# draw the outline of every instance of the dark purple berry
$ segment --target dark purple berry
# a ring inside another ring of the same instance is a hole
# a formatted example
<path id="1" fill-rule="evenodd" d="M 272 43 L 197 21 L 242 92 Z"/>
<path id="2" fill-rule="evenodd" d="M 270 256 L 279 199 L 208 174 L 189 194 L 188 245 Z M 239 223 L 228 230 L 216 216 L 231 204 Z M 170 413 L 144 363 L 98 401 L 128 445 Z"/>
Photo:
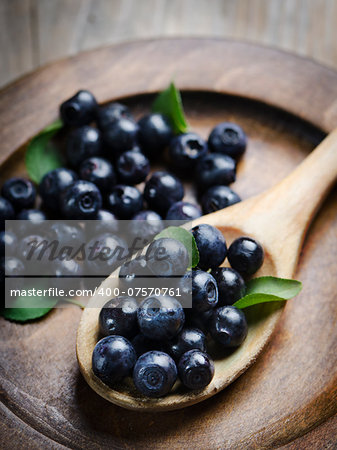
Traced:
<path id="1" fill-rule="evenodd" d="M 90 126 L 83 126 L 72 131 L 69 135 L 67 139 L 66 144 L 67 158 L 71 166 L 76 170 L 78 170 L 78 166 L 85 160 L 92 157 L 100 156 L 102 153 L 102 139 L 101 134 L 99 130 Z"/>
<path id="2" fill-rule="evenodd" d="M 202 224 L 196 226 L 191 230 L 196 242 L 197 247 L 199 252 L 199 261 L 198 266 L 203 270 L 207 270 L 210 268 L 216 268 L 220 266 L 226 257 L 227 253 L 227 248 L 225 239 L 220 231 L 216 228 L 210 225 L 206 224 Z"/>
<path id="3" fill-rule="evenodd" d="M 182 382 L 187 388 L 192 389 L 202 389 L 206 387 L 212 380 L 214 375 L 214 365 L 213 361 L 208 354 L 199 350 L 190 350 L 183 355 L 179 361 L 178 368 L 179 376 Z"/>
<path id="4" fill-rule="evenodd" d="M 166 215 L 166 220 L 190 221 L 195 219 L 201 217 L 202 213 L 200 208 L 198 205 L 188 202 L 180 201 L 173 204 L 168 211 Z"/>
<path id="5" fill-rule="evenodd" d="M 103 131 L 116 121 L 122 118 L 131 119 L 133 118 L 129 110 L 125 105 L 115 102 L 107 105 L 98 107 L 96 114 L 96 118 L 97 126 Z"/>
<path id="6" fill-rule="evenodd" d="M 247 336 L 248 328 L 247 322 L 244 314 L 241 310 L 231 306 L 224 306 L 216 309 L 213 313 L 209 326 L 210 332 L 214 340 L 218 342 L 224 346 L 229 348 L 236 347 L 242 344 L 246 337 Z"/>
<path id="7" fill-rule="evenodd" d="M 64 168 L 59 168 L 51 171 L 44 175 L 40 183 L 39 188 L 39 193 L 44 203 L 44 205 L 48 210 L 55 211 L 59 211 L 60 205 L 60 201 L 61 193 L 73 183 L 78 180 L 78 176 L 71 170 Z"/>
<path id="8" fill-rule="evenodd" d="M 90 182 L 82 180 L 79 180 L 67 187 L 62 193 L 60 199 L 60 208 L 63 215 L 66 219 L 93 219 L 97 217 L 98 212 L 102 206 L 102 199 L 101 194 L 97 186 Z"/>
<path id="9" fill-rule="evenodd" d="M 36 191 L 34 186 L 31 181 L 23 178 L 18 177 L 14 177 L 7 180 L 4 184 L 1 192 L 3 197 L 9 201 L 16 211 L 24 209 L 32 208 L 34 206 L 36 195 Z"/>
<path id="10" fill-rule="evenodd" d="M 206 155 L 207 151 L 207 144 L 200 136 L 195 133 L 189 133 L 182 134 L 177 136 L 171 140 L 169 148 L 169 155 L 172 166 L 179 171 L 189 170 L 193 170 L 196 164 L 202 157 Z"/>
<path id="11" fill-rule="evenodd" d="M 102 382 L 111 387 L 113 387 L 115 383 L 120 381 L 130 374 L 136 362 L 136 353 L 131 343 L 125 337 L 112 335 L 101 339 L 95 346 L 92 357 L 92 368 L 94 373 Z"/>
<path id="12" fill-rule="evenodd" d="M 219 295 L 218 307 L 219 306 L 231 305 L 244 296 L 246 288 L 244 280 L 240 274 L 235 270 L 231 268 L 225 267 L 219 267 L 211 271 L 212 276 L 214 277 L 217 283 Z"/>
<path id="13" fill-rule="evenodd" d="M 138 123 L 139 127 L 138 137 L 141 147 L 145 154 L 149 155 L 151 157 L 158 157 L 168 145 L 172 137 L 172 129 L 169 121 L 166 116 L 156 113 L 152 113 L 140 119 Z"/>
<path id="14" fill-rule="evenodd" d="M 175 298 L 167 296 L 160 296 L 156 297 L 148 297 L 142 302 L 138 310 L 138 322 L 141 333 L 147 337 L 158 341 L 171 339 L 178 335 L 183 327 L 185 319 L 184 311 L 180 303 Z"/>
<path id="15" fill-rule="evenodd" d="M 61 104 L 60 109 L 60 113 L 62 121 L 67 125 L 74 126 L 79 126 L 87 124 L 94 120 L 97 107 L 97 103 L 95 98 L 91 92 L 84 90 L 80 90 L 72 97 Z"/>
<path id="16" fill-rule="evenodd" d="M 95 184 L 103 194 L 111 190 L 112 186 L 116 183 L 115 173 L 111 163 L 104 158 L 96 157 L 92 157 L 83 161 L 79 169 L 79 174 L 81 179 L 88 181 Z"/>
<path id="17" fill-rule="evenodd" d="M 236 160 L 240 158 L 244 152 L 247 144 L 247 140 L 246 136 L 241 127 L 233 123 L 228 122 L 224 122 L 219 124 L 211 131 L 208 141 L 208 145 L 211 151 L 216 153 L 220 153 L 228 155 Z"/>
<path id="18" fill-rule="evenodd" d="M 108 301 L 103 307 L 100 312 L 99 321 L 100 332 L 105 336 L 110 335 L 118 335 L 130 338 L 136 335 L 138 330 L 137 313 L 138 305 L 136 299 L 131 297 L 118 297 Z"/>
<path id="19" fill-rule="evenodd" d="M 263 248 L 260 243 L 253 239 L 248 237 L 240 237 L 233 242 L 230 246 L 228 250 L 228 259 L 233 269 L 237 270 L 241 275 L 246 276 L 252 275 L 262 266 L 264 259 L 264 252 Z"/>
<path id="20" fill-rule="evenodd" d="M 184 189 L 182 184 L 178 178 L 168 172 L 158 171 L 153 173 L 150 179 L 146 183 L 144 191 L 144 197 L 148 204 L 149 208 L 157 212 L 162 215 L 165 215 L 172 204 L 182 200 L 184 193 Z"/>
<path id="21" fill-rule="evenodd" d="M 116 120 L 104 130 L 103 135 L 103 140 L 105 145 L 107 149 L 109 160 L 117 157 L 122 153 L 131 149 L 137 144 L 137 136 L 139 127 L 134 121 L 126 118 L 122 118 Z"/>
<path id="22" fill-rule="evenodd" d="M 136 187 L 123 185 L 119 184 L 112 188 L 110 193 L 107 198 L 107 208 L 118 217 L 121 219 L 130 219 L 143 208 L 143 197 L 139 190 Z"/>
<path id="23" fill-rule="evenodd" d="M 195 179 L 198 188 L 203 191 L 214 185 L 227 185 L 235 181 L 236 177 L 236 164 L 234 160 L 227 155 L 213 153 L 207 155 L 200 160 L 196 166 Z"/>
<path id="24" fill-rule="evenodd" d="M 148 158 L 140 152 L 132 150 L 123 153 L 118 159 L 116 163 L 116 168 L 119 180 L 124 183 L 132 185 L 138 184 L 144 181 L 148 174 L 150 170 L 150 164 Z"/>
<path id="25" fill-rule="evenodd" d="M 166 353 L 154 350 L 155 351 L 150 351 L 140 356 L 135 365 L 133 373 L 133 381 L 138 391 L 149 397 L 161 397 L 166 395 L 172 388 L 177 378 L 177 368 L 172 358 L 168 355 Z"/>
<path id="26" fill-rule="evenodd" d="M 227 186 L 222 186 L 214 186 L 210 188 L 206 191 L 202 197 L 201 201 L 202 207 L 204 214 L 208 214 L 227 207 L 232 205 L 241 201 L 241 198 L 231 189 Z"/>

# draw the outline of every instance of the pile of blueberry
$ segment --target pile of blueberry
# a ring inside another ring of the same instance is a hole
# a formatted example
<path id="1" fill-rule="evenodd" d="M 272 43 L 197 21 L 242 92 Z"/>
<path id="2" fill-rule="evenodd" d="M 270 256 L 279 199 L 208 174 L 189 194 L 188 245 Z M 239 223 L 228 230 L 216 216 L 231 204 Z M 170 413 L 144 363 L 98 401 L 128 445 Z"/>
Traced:
<path id="1" fill-rule="evenodd" d="M 135 387 L 141 393 L 149 397 L 161 397 L 169 392 L 177 379 L 178 375 L 183 385 L 190 389 L 202 389 L 210 383 L 214 374 L 214 364 L 206 349 L 207 339 L 211 338 L 222 347 L 232 349 L 241 345 L 247 334 L 247 323 L 244 313 L 232 305 L 245 294 L 245 279 L 255 273 L 263 265 L 264 251 L 260 244 L 249 237 L 240 237 L 233 242 L 228 249 L 222 233 L 216 228 L 207 224 L 200 224 L 191 230 L 196 242 L 200 259 L 197 268 L 188 271 L 189 259 L 187 249 L 181 242 L 171 238 L 160 238 L 152 242 L 144 255 L 125 263 L 121 268 L 119 274 L 119 283 L 122 288 L 140 286 L 143 277 L 171 277 L 184 273 L 177 281 L 180 294 L 180 302 L 176 297 L 164 295 L 147 297 L 139 303 L 139 299 L 130 297 L 115 298 L 106 303 L 100 311 L 99 320 L 99 327 L 102 338 L 95 346 L 92 357 L 92 367 L 94 374 L 110 387 L 114 387 L 117 382 L 132 374 Z M 165 264 L 151 263 L 153 254 L 159 247 L 165 251 Z M 192 296 L 192 308 L 182 308 L 184 296 Z M 231 267 L 220 267 L 227 257 Z"/>
<path id="2" fill-rule="evenodd" d="M 65 149 L 68 167 L 52 170 L 44 176 L 37 189 L 42 201 L 40 210 L 35 209 L 36 189 L 31 181 L 18 177 L 7 180 L 2 187 L 0 201 L 0 220 L 2 227 L 5 219 L 42 220 L 46 218 L 67 219 L 95 219 L 102 220 L 131 219 L 145 209 L 149 210 L 152 217 L 176 220 L 192 220 L 202 215 L 199 205 L 183 201 L 184 189 L 179 177 L 190 177 L 195 181 L 203 213 L 210 213 L 240 201 L 240 197 L 227 186 L 236 178 L 236 163 L 246 148 L 246 136 L 239 126 L 226 122 L 217 125 L 210 134 L 207 142 L 194 132 L 174 136 L 168 117 L 155 113 L 146 115 L 136 122 L 127 107 L 118 102 L 99 107 L 94 96 L 88 91 L 82 90 L 60 105 L 60 116 L 67 130 Z M 170 172 L 157 171 L 150 175 L 150 162 L 167 156 Z M 135 185 L 145 182 L 143 193 Z M 148 215 L 143 213 L 142 219 Z"/>

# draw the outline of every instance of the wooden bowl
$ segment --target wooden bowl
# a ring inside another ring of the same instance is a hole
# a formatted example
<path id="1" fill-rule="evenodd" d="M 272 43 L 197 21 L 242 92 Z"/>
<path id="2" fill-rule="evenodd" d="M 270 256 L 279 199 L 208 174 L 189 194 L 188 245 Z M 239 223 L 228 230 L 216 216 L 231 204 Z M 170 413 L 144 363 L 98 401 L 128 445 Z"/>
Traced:
<path id="1" fill-rule="evenodd" d="M 1 320 L 2 353 L 0 367 L 2 422 L 2 435 L 5 445 L 96 448 L 131 447 L 239 448 L 279 446 L 298 438 L 297 445 L 307 446 L 332 435 L 332 419 L 305 438 L 300 437 L 336 413 L 336 305 L 335 297 L 336 213 L 336 192 L 331 194 L 309 231 L 296 277 L 304 283 L 304 291 L 293 301 L 288 302 L 273 338 L 254 366 L 224 391 L 211 399 L 183 410 L 164 413 L 142 413 L 122 409 L 107 402 L 92 391 L 79 374 L 75 353 L 75 336 L 81 312 L 76 306 L 55 310 L 42 320 L 23 325 Z M 1 181 L 13 173 L 24 173 L 22 159 L 25 142 L 57 116 L 57 105 L 81 87 L 92 90 L 100 102 L 117 99 L 127 102 L 137 116 L 148 109 L 152 94 L 164 88 L 173 76 L 183 95 L 184 104 L 191 127 L 205 137 L 216 122 L 226 119 L 238 122 L 247 131 L 249 142 L 248 150 L 238 168 L 238 180 L 232 187 L 245 199 L 273 185 L 292 170 L 337 122 L 337 73 L 310 61 L 273 50 L 245 44 L 220 40 L 184 39 L 171 39 L 118 45 L 90 52 L 47 66 L 9 86 L 0 93 Z"/>

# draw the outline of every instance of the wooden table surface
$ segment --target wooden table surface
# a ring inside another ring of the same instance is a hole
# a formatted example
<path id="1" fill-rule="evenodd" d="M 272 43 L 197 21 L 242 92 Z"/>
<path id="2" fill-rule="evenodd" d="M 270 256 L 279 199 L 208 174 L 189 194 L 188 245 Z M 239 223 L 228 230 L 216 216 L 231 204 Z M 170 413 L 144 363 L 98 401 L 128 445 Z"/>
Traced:
<path id="1" fill-rule="evenodd" d="M 337 0 L 331 0 L 0 0 L 0 87 L 25 73 L 51 61 L 89 49 L 121 41 L 168 36 L 215 36 L 246 40 L 280 48 L 313 58 L 319 62 L 337 68 Z"/>
<path id="2" fill-rule="evenodd" d="M 81 311 L 74 307 L 52 313 L 40 322 L 22 325 L 1 321 L 0 448 L 134 448 L 274 448 L 287 444 L 288 448 L 336 448 L 337 422 L 331 416 L 336 413 L 336 337 L 335 266 L 336 192 L 328 200 L 310 229 L 295 277 L 303 281 L 304 289 L 298 298 L 287 305 L 274 338 L 254 366 L 227 389 L 206 402 L 175 412 L 147 415 L 127 411 L 107 403 L 92 391 L 79 374 L 74 349 L 75 334 Z M 100 103 L 112 98 L 128 97 L 128 105 L 139 110 L 137 116 L 149 108 L 150 95 L 132 98 L 134 94 L 155 92 L 166 86 L 173 72 L 177 83 L 184 91 L 184 106 L 192 127 L 206 137 L 212 125 L 226 117 L 241 124 L 250 137 L 250 146 L 233 189 L 245 198 L 262 191 L 282 178 L 305 157 L 323 136 L 313 125 L 328 133 L 337 124 L 337 72 L 324 68 L 310 61 L 261 47 L 221 40 L 173 39 L 108 47 L 51 65 L 17 82 L 1 92 L 0 113 L 1 158 L 11 153 L 55 117 L 56 106 L 61 96 L 68 96 L 81 84 L 94 91 Z M 7 161 L 7 169 L 20 169 L 14 165 L 22 159 L 20 151 Z M 239 96 L 240 100 L 234 97 L 222 97 L 225 93 Z M 195 95 L 195 90 L 212 92 Z M 5 166 L 0 175 L 7 177 Z"/>

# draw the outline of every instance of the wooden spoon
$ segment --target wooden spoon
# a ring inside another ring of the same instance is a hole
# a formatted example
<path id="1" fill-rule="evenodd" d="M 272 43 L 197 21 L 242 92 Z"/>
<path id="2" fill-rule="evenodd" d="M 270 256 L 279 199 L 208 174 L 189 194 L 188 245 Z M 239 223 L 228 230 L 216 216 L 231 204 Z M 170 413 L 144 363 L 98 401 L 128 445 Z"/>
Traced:
<path id="1" fill-rule="evenodd" d="M 270 275 L 289 278 L 294 274 L 304 238 L 309 225 L 315 213 L 337 176 L 337 130 L 335 130 L 284 180 L 266 192 L 230 207 L 202 217 L 194 221 L 191 226 L 203 223 L 211 224 L 220 229 L 230 244 L 238 236 L 247 235 L 253 237 L 261 242 L 265 250 L 266 255 L 264 264 L 255 276 Z M 111 389 L 101 382 L 92 372 L 91 359 L 94 347 L 99 338 L 98 319 L 100 309 L 96 305 L 103 305 L 109 298 L 95 295 L 83 312 L 77 335 L 77 356 L 80 369 L 87 383 L 100 395 L 111 402 L 128 409 L 147 411 L 161 411 L 179 409 L 207 399 L 226 387 L 249 367 L 255 360 L 266 344 L 272 333 L 282 312 L 284 302 L 264 303 L 245 310 L 250 330 L 245 342 L 236 350 L 228 355 L 225 351 L 215 355 L 215 374 L 213 380 L 205 389 L 198 391 L 190 391 L 177 382 L 170 394 L 163 398 L 155 399 L 146 398 L 136 391 L 130 378 Z M 118 287 L 117 271 L 102 283 L 101 288 Z"/>

